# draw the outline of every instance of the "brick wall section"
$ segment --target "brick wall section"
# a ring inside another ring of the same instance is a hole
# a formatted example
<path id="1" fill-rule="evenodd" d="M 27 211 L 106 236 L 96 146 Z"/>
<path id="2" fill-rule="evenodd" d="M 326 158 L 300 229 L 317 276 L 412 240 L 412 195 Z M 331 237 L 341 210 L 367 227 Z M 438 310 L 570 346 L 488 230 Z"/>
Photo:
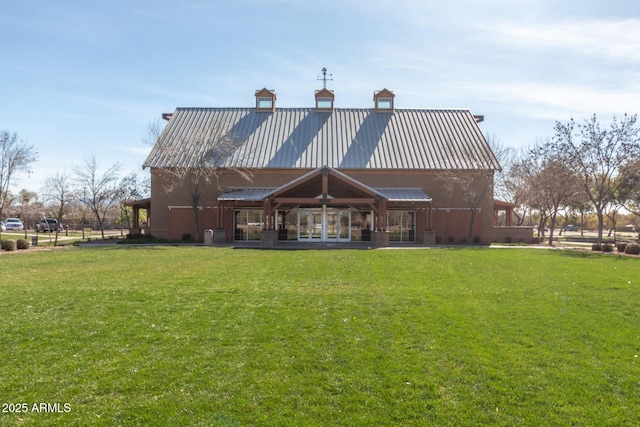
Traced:
<path id="1" fill-rule="evenodd" d="M 470 213 L 460 188 L 449 189 L 443 182 L 437 171 L 377 170 L 342 170 L 340 171 L 373 188 L 421 188 L 432 197 L 432 225 L 442 243 L 446 243 L 451 235 L 456 243 L 468 236 Z M 179 214 L 176 209 L 172 215 L 179 215 L 179 219 L 173 218 L 169 221 L 169 206 L 180 207 L 187 207 L 191 205 L 187 192 L 183 186 L 177 185 L 169 186 L 171 176 L 160 170 L 151 168 L 152 220 L 151 235 L 158 237 L 180 238 L 187 233 L 194 235 L 193 225 L 193 216 L 191 210 L 181 209 Z M 488 187 L 476 218 L 472 239 L 477 236 L 484 242 L 494 241 L 492 174 L 484 172 L 467 172 L 475 174 L 476 192 L 480 194 Z M 219 185 L 223 188 L 236 187 L 277 187 L 285 184 L 310 170 L 271 170 L 263 169 L 255 171 L 252 182 L 245 181 L 238 175 L 232 172 L 222 174 Z M 212 207 L 221 191 L 214 182 L 204 193 L 201 202 L 202 207 Z M 201 230 L 218 227 L 215 209 L 202 210 Z M 422 232 L 426 225 L 426 213 L 418 211 L 417 228 L 418 243 L 421 243 Z M 395 207 L 390 203 L 390 210 Z"/>

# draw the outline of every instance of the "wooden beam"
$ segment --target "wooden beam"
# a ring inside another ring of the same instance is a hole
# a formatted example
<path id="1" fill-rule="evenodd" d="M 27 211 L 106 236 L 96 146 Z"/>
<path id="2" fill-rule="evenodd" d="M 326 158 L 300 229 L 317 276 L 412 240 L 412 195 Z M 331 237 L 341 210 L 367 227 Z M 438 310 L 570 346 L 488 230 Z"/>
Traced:
<path id="1" fill-rule="evenodd" d="M 277 197 L 270 200 L 272 203 L 281 205 L 288 204 L 304 204 L 321 205 L 325 204 L 330 206 L 332 205 L 365 204 L 367 205 L 376 203 L 376 199 L 372 198 L 328 198 L 326 199 L 298 197 L 294 198 L 285 198 Z"/>
<path id="2" fill-rule="evenodd" d="M 380 208 L 380 210 L 378 216 L 378 224 L 375 228 L 379 231 L 386 231 L 387 229 L 387 217 L 386 219 L 387 211 L 387 201 L 385 200 L 381 200 L 379 204 Z"/>
<path id="3" fill-rule="evenodd" d="M 281 198 L 277 197 L 272 199 L 271 198 L 272 203 L 279 204 L 320 204 L 320 200 L 316 198 L 304 198 L 300 197 L 292 198 Z"/>
<path id="4" fill-rule="evenodd" d="M 328 194 L 329 194 L 328 187 L 328 171 L 329 170 L 325 169 L 322 172 L 322 192 L 323 198 L 327 198 Z"/>

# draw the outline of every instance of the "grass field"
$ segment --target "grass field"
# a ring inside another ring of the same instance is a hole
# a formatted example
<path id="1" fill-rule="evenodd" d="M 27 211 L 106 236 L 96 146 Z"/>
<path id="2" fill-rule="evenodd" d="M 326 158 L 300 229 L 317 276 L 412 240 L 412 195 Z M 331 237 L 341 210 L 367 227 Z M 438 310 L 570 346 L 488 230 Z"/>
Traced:
<path id="1" fill-rule="evenodd" d="M 523 249 L 471 249 L 336 251 L 271 251 L 189 247 L 115 248 L 78 248 L 0 255 L 0 266 L 0 425 L 128 426 L 133 425 L 209 426 L 461 426 L 465 425 L 640 426 L 640 259 L 582 252 Z"/>

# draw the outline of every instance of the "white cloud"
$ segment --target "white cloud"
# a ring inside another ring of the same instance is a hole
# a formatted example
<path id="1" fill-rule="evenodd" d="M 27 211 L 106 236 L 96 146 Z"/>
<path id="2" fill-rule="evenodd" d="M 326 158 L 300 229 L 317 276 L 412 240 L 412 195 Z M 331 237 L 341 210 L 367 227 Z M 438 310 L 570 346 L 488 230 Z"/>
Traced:
<path id="1" fill-rule="evenodd" d="M 588 20 L 576 22 L 564 22 L 522 25 L 511 23 L 497 24 L 483 29 L 494 35 L 496 41 L 501 43 L 521 45 L 531 48 L 561 48 L 588 54 L 624 60 L 640 61 L 640 20 L 634 18 L 625 20 L 610 21 L 604 20 Z"/>
<path id="2" fill-rule="evenodd" d="M 534 118 L 547 119 L 559 119 L 570 116 L 585 117 L 595 113 L 606 115 L 614 114 L 619 115 L 626 113 L 635 114 L 640 112 L 638 100 L 638 88 L 632 91 L 600 89 L 585 85 L 563 85 L 539 83 L 526 83 L 522 84 L 509 83 L 491 85 L 482 85 L 474 88 L 481 92 L 480 96 L 488 100 L 504 102 L 512 106 L 517 113 Z"/>
<path id="3" fill-rule="evenodd" d="M 131 146 L 118 146 L 117 149 L 122 151 L 131 153 L 136 155 L 141 156 L 144 158 L 148 155 L 152 147 L 148 146 L 139 147 Z"/>

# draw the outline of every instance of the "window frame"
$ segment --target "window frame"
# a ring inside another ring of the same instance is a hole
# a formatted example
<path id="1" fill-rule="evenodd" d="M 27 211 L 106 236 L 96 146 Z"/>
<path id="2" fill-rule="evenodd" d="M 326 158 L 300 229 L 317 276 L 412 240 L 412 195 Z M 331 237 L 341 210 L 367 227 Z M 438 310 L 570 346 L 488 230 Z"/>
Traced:
<path id="1" fill-rule="evenodd" d="M 260 240 L 260 233 L 264 227 L 263 209 L 239 208 L 241 209 L 234 209 L 233 221 L 234 237 L 233 241 L 255 241 Z M 237 226 L 239 225 L 245 227 L 242 233 L 242 238 L 238 240 L 238 230 L 243 230 Z M 252 234 L 251 227 L 253 227 L 254 231 Z M 256 225 L 258 228 L 256 233 L 255 231 Z M 238 220 L 243 218 L 244 222 Z M 259 222 L 254 221 L 258 218 Z M 242 218 L 238 217 L 242 216 Z"/>
<path id="2" fill-rule="evenodd" d="M 322 109 L 324 110 L 333 109 L 333 99 L 330 97 L 326 96 L 326 97 L 322 96 L 321 97 L 317 97 L 316 104 L 317 109 Z"/>
<path id="3" fill-rule="evenodd" d="M 391 242 L 410 243 L 415 243 L 416 239 L 415 232 L 417 216 L 416 210 L 409 210 L 395 209 L 387 211 L 387 230 L 389 230 L 397 224 L 391 222 L 391 214 L 399 214 L 399 221 L 397 225 L 399 228 L 399 233 L 390 233 L 389 237 Z M 406 218 L 410 218 L 410 222 L 406 223 Z M 397 234 L 399 238 L 395 239 L 395 234 Z M 408 224 L 408 228 L 404 226 Z"/>
<path id="4" fill-rule="evenodd" d="M 376 101 L 376 108 L 379 110 L 393 110 L 393 98 L 391 97 L 378 97 Z"/>
<path id="5" fill-rule="evenodd" d="M 273 109 L 273 103 L 274 105 L 273 98 L 271 97 L 257 97 L 257 109 L 268 110 L 266 109 L 270 110 Z M 268 104 L 269 105 L 264 105 L 264 104 Z"/>

